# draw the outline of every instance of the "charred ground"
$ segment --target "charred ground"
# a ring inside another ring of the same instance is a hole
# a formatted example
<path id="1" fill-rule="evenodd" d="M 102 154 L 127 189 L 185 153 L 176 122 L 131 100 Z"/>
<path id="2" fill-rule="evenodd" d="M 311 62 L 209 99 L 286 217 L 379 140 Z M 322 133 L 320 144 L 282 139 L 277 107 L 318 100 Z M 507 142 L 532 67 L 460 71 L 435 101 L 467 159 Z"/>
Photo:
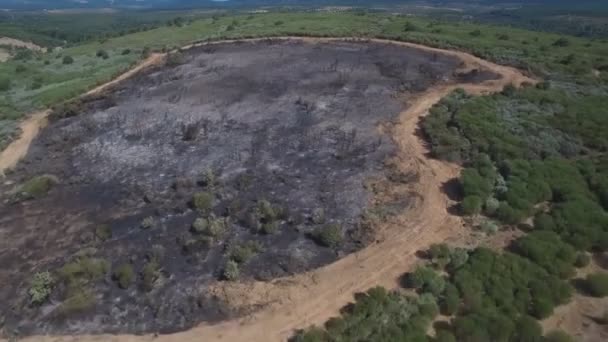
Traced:
<path id="1" fill-rule="evenodd" d="M 170 55 L 165 66 L 152 69 L 125 82 L 110 93 L 81 102 L 79 106 L 58 112 L 53 123 L 40 134 L 25 158 L 2 186 L 3 202 L 0 208 L 0 281 L 6 285 L 0 291 L 4 325 L 17 334 L 64 332 L 133 332 L 182 330 L 204 320 L 220 320 L 236 314 L 205 293 L 206 285 L 221 279 L 252 278 L 266 280 L 323 266 L 374 241 L 369 221 L 408 207 L 408 198 L 380 203 L 373 195 L 378 183 L 413 181 L 417 175 L 398 174 L 385 165 L 397 149 L 387 133 L 403 107 L 403 97 L 421 92 L 435 84 L 453 80 L 480 81 L 493 75 L 477 74 L 457 75 L 459 59 L 389 44 L 351 42 L 313 43 L 270 41 L 206 45 Z M 50 270 L 54 283 L 43 305 L 32 305 L 29 290 L 34 274 Z M 19 197 L 20 184 L 45 174 L 54 186 L 43 196 Z"/>

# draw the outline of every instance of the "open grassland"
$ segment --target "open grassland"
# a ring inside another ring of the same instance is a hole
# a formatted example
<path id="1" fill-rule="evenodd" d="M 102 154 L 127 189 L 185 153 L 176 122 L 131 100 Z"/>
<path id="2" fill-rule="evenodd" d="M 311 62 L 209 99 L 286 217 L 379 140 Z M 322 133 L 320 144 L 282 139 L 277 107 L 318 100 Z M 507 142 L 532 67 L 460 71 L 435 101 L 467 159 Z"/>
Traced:
<path id="1" fill-rule="evenodd" d="M 525 67 L 539 74 L 559 78 L 576 76 L 577 82 L 593 84 L 607 80 L 608 59 L 608 43 L 552 34 L 464 23 L 438 22 L 427 19 L 398 16 L 346 13 L 335 14 L 313 13 L 269 13 L 253 15 L 226 16 L 203 19 L 179 26 L 165 26 L 150 30 L 53 51 L 45 54 L 35 54 L 0 64 L 0 118 L 4 132 L 15 125 L 11 121 L 36 108 L 50 106 L 73 97 L 127 69 L 149 49 L 157 50 L 168 49 L 203 40 L 266 36 L 297 35 L 383 37 L 393 39 L 411 41 L 438 47 L 463 49 L 493 61 Z M 0 148 L 10 139 L 2 133 Z"/>

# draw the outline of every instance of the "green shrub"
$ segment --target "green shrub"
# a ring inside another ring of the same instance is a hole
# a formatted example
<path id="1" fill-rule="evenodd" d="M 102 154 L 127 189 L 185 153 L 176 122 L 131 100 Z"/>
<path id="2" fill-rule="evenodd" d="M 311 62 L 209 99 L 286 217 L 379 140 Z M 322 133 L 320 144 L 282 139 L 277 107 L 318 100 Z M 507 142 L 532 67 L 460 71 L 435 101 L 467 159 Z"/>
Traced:
<path id="1" fill-rule="evenodd" d="M 230 281 L 234 281 L 238 279 L 240 275 L 239 267 L 238 263 L 232 260 L 228 260 L 224 268 L 223 273 L 223 278 L 226 280 Z"/>
<path id="2" fill-rule="evenodd" d="M 129 49 L 124 49 L 121 53 L 121 55 L 129 55 L 131 52 L 131 50 Z"/>
<path id="3" fill-rule="evenodd" d="M 496 217 L 501 221 L 508 224 L 517 224 L 522 221 L 524 217 L 524 213 L 519 210 L 512 208 L 509 204 L 505 202 L 501 202 L 501 203 L 496 213 Z"/>
<path id="4" fill-rule="evenodd" d="M 100 224 L 102 225 L 97 226 L 95 230 L 95 237 L 99 240 L 103 242 L 109 240 L 112 236 L 112 231 L 109 225 L 105 224 Z"/>
<path id="5" fill-rule="evenodd" d="M 445 279 L 433 270 L 427 267 L 421 266 L 407 276 L 407 282 L 408 286 L 419 290 L 433 294 L 434 296 L 438 296 L 444 291 L 446 284 Z"/>
<path id="6" fill-rule="evenodd" d="M 477 30 L 471 31 L 469 34 L 474 37 L 478 37 L 482 35 L 482 33 L 478 28 Z"/>
<path id="7" fill-rule="evenodd" d="M 317 228 L 313 234 L 314 240 L 321 245 L 326 247 L 335 248 L 339 246 L 342 243 L 343 237 L 341 226 L 337 224 L 329 224 L 322 227 Z"/>
<path id="8" fill-rule="evenodd" d="M 184 63 L 185 62 L 185 58 L 182 53 L 178 51 L 178 52 L 169 53 L 166 59 L 166 60 L 165 64 L 170 67 L 175 67 L 180 65 Z"/>
<path id="9" fill-rule="evenodd" d="M 58 271 L 59 278 L 69 287 L 80 287 L 83 283 L 96 281 L 102 279 L 108 271 L 109 267 L 109 263 L 104 259 L 88 257 L 87 255 L 82 257 L 79 257 L 61 267 Z"/>
<path id="10" fill-rule="evenodd" d="M 64 56 L 62 60 L 62 64 L 66 65 L 73 64 L 74 62 L 74 61 L 73 57 L 69 56 Z"/>
<path id="11" fill-rule="evenodd" d="M 150 260 L 143 267 L 141 276 L 142 278 L 142 289 L 145 291 L 151 291 L 154 287 L 156 282 L 160 276 L 160 264 L 155 260 Z"/>
<path id="12" fill-rule="evenodd" d="M 116 281 L 119 287 L 123 289 L 127 289 L 133 282 L 135 278 L 134 272 L 131 264 L 123 264 L 118 266 L 114 272 L 112 277 L 114 281 Z"/>
<path id="13" fill-rule="evenodd" d="M 201 212 L 206 212 L 210 210 L 212 208 L 214 200 L 214 195 L 208 192 L 198 192 L 193 195 L 192 203 L 194 208 Z"/>
<path id="14" fill-rule="evenodd" d="M 46 271 L 44 272 L 40 272 L 35 274 L 31 283 L 30 288 L 28 292 L 30 296 L 31 302 L 36 305 L 44 303 L 49 297 L 52 291 L 55 284 L 55 281 L 50 272 Z"/>
<path id="15" fill-rule="evenodd" d="M 595 297 L 603 297 L 608 296 L 608 274 L 604 273 L 595 273 L 593 274 L 589 274 L 585 279 L 584 284 L 585 288 L 589 294 Z"/>
<path id="16" fill-rule="evenodd" d="M 438 330 L 436 333 L 436 338 L 432 341 L 437 342 L 457 342 L 456 338 L 450 331 L 446 330 Z"/>
<path id="17" fill-rule="evenodd" d="M 21 186 L 18 191 L 18 197 L 21 199 L 29 199 L 38 198 L 43 196 L 47 194 L 57 182 L 57 178 L 53 176 L 47 175 L 43 175 L 41 176 L 37 176 L 32 178 L 23 184 Z"/>
<path id="18" fill-rule="evenodd" d="M 26 66 L 22 64 L 18 64 L 15 69 L 15 72 L 18 73 L 22 73 L 26 71 L 27 71 L 27 70 Z"/>
<path id="19" fill-rule="evenodd" d="M 452 284 L 448 283 L 445 288 L 442 298 L 441 303 L 442 312 L 447 315 L 452 315 L 456 313 L 460 304 L 460 296 L 457 288 Z"/>
<path id="20" fill-rule="evenodd" d="M 96 56 L 97 57 L 99 57 L 103 59 L 107 59 L 109 58 L 109 54 L 105 50 L 101 49 L 97 51 Z"/>
<path id="21" fill-rule="evenodd" d="M 9 78 L 1 77 L 0 80 L 0 92 L 10 90 L 11 86 L 11 82 Z"/>
<path id="22" fill-rule="evenodd" d="M 216 174 L 212 169 L 206 169 L 200 174 L 199 179 L 199 184 L 206 187 L 213 187 L 219 184 L 218 176 Z"/>
<path id="23" fill-rule="evenodd" d="M 587 253 L 583 252 L 579 252 L 576 256 L 576 258 L 574 264 L 575 266 L 579 268 L 585 267 L 590 264 L 591 259 Z"/>
<path id="24" fill-rule="evenodd" d="M 239 264 L 245 263 L 257 254 L 262 251 L 262 245 L 255 241 L 249 241 L 244 243 L 238 244 L 232 247 L 230 253 L 230 259 L 234 261 Z"/>
<path id="25" fill-rule="evenodd" d="M 312 213 L 311 219 L 314 224 L 323 224 L 325 221 L 325 212 L 323 208 L 315 208 Z"/>
<path id="26" fill-rule="evenodd" d="M 276 221 L 272 221 L 270 222 L 262 223 L 260 230 L 261 233 L 269 235 L 275 233 L 279 228 L 279 223 Z"/>
<path id="27" fill-rule="evenodd" d="M 544 342 L 574 342 L 575 340 L 569 335 L 563 331 L 561 330 L 553 330 L 546 335 L 544 339 Z"/>
<path id="28" fill-rule="evenodd" d="M 475 195 L 471 195 L 464 198 L 461 204 L 461 209 L 463 214 L 466 215 L 476 215 L 480 213 L 481 211 L 482 205 L 482 201 L 480 197 Z"/>
<path id="29" fill-rule="evenodd" d="M 149 229 L 154 227 L 155 225 L 155 221 L 154 217 L 150 216 L 149 216 L 147 217 L 146 217 L 141 221 L 140 226 L 143 229 Z"/>
<path id="30" fill-rule="evenodd" d="M 485 214 L 489 215 L 493 215 L 498 209 L 500 205 L 500 203 L 497 199 L 493 197 L 488 197 L 485 202 L 483 209 Z"/>
<path id="31" fill-rule="evenodd" d="M 95 306 L 96 302 L 94 294 L 88 289 L 84 289 L 77 292 L 65 299 L 57 309 L 57 314 L 61 316 L 67 316 L 83 312 L 88 310 Z"/>
<path id="32" fill-rule="evenodd" d="M 564 37 L 560 37 L 560 38 L 556 40 L 553 44 L 553 46 L 561 47 L 565 47 L 570 45 L 570 41 L 568 39 Z"/>
<path id="33" fill-rule="evenodd" d="M 494 221 L 487 219 L 485 219 L 480 223 L 479 228 L 480 230 L 489 235 L 494 234 L 499 231 L 499 227 Z"/>
<path id="34" fill-rule="evenodd" d="M 192 226 L 192 232 L 198 234 L 202 234 L 216 239 L 220 237 L 225 233 L 226 229 L 226 221 L 221 218 L 217 218 L 212 214 L 205 218 L 197 218 Z"/>

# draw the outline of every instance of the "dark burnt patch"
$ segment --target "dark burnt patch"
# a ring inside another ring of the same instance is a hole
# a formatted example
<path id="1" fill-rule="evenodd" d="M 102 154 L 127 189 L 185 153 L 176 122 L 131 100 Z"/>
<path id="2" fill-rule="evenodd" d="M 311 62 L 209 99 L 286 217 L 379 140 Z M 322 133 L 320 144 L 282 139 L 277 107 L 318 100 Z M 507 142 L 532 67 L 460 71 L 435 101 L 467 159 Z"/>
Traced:
<path id="1" fill-rule="evenodd" d="M 409 200 L 402 198 L 368 207 L 373 195 L 365 185 L 370 178 L 399 183 L 415 181 L 417 175 L 401 175 L 385 168 L 384 162 L 398 152 L 390 137 L 380 133 L 379 125 L 396 120 L 403 106 L 397 94 L 419 92 L 437 83 L 452 81 L 460 62 L 455 58 L 387 44 L 338 42 L 318 44 L 271 40 L 262 42 L 205 46 L 182 52 L 178 63 L 149 70 L 122 83 L 109 94 L 85 99 L 68 108 L 58 108 L 52 122 L 34 142 L 28 154 L 1 188 L 0 223 L 0 310 L 6 334 L 65 333 L 169 332 L 188 328 L 202 321 L 215 321 L 238 315 L 204 290 L 209 283 L 235 276 L 227 267 L 230 260 L 238 263 L 238 277 L 266 280 L 309 270 L 329 263 L 374 241 L 369 225 L 364 219 L 371 209 L 376 217 L 386 217 L 407 209 Z M 51 174 L 59 180 L 45 197 L 14 203 L 10 195 L 17 185 L 39 174 Z M 50 271 L 56 283 L 42 304 L 32 304 L 29 290 L 34 273 Z M 125 289 L 118 287 L 115 271 L 126 264 L 133 271 Z M 469 77 L 476 83 L 490 76 L 476 74 Z M 99 272 L 83 272 L 82 265 Z M 72 269 L 60 271 L 67 263 Z"/>

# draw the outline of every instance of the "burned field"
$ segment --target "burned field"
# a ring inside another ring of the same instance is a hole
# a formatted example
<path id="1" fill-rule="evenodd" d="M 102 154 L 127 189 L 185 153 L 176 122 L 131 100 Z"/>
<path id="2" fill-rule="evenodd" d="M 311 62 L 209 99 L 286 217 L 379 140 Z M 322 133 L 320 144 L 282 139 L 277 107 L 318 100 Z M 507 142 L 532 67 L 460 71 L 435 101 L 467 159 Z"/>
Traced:
<path id="1" fill-rule="evenodd" d="M 415 95 L 438 83 L 456 81 L 479 81 L 492 76 L 481 73 L 458 75 L 459 59 L 395 45 L 355 42 L 267 41 L 209 44 L 168 56 L 166 65 L 146 71 L 119 85 L 112 92 L 91 98 L 57 112 L 51 124 L 37 138 L 24 159 L 1 186 L 0 229 L 0 322 L 8 333 L 163 332 L 185 329 L 202 321 L 220 320 L 243 313 L 232 311 L 204 290 L 210 283 L 246 279 L 268 280 L 317 268 L 365 246 L 374 240 L 372 219 L 407 209 L 408 197 L 383 202 L 374 197 L 375 184 L 415 181 L 415 175 L 401 174 L 386 164 L 397 152 L 389 131 L 393 122 L 397 120 L 408 94 Z"/>

